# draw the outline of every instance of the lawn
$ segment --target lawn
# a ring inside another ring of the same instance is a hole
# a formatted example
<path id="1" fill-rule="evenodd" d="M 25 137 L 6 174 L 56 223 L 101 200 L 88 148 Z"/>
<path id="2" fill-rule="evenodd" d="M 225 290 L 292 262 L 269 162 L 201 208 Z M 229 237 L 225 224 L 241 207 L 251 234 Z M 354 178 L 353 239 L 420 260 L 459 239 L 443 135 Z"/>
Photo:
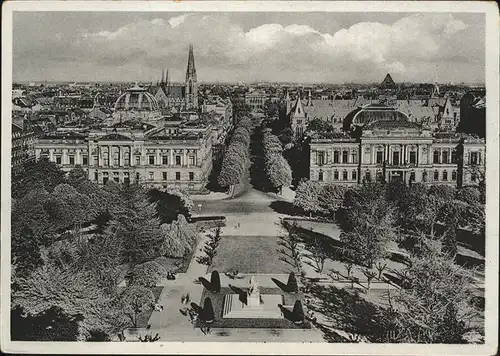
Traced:
<path id="1" fill-rule="evenodd" d="M 285 256 L 279 252 L 281 248 L 276 237 L 266 236 L 224 236 L 222 238 L 215 257 L 212 264 L 209 269 L 209 273 L 215 270 L 222 272 L 232 269 L 236 269 L 241 273 L 250 274 L 248 273 L 259 274 L 277 274 L 288 273 L 294 269 L 289 263 L 279 259 Z"/>
<path id="2" fill-rule="evenodd" d="M 286 329 L 310 329 L 311 327 L 310 323 L 306 321 L 301 325 L 295 325 L 292 321 L 285 319 L 259 319 L 243 318 L 239 319 L 233 318 L 222 318 L 224 298 L 225 295 L 235 293 L 229 288 L 222 287 L 220 293 L 214 293 L 204 289 L 200 303 L 202 305 L 206 297 L 210 297 L 214 310 L 215 319 L 211 326 L 217 328 L 251 328 Z M 284 292 L 278 288 L 265 288 L 261 287 L 260 290 L 261 294 L 282 294 L 284 297 L 284 305 L 289 306 L 293 306 L 296 300 L 302 300 L 301 294 L 291 294 Z"/>

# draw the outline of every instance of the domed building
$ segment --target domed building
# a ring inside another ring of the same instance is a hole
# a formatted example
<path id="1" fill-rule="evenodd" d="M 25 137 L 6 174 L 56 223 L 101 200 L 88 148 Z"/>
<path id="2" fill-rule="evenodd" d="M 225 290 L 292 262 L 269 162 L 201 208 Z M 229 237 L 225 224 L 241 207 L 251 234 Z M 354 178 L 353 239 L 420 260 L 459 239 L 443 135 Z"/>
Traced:
<path id="1" fill-rule="evenodd" d="M 115 122 L 133 120 L 145 122 L 153 122 L 159 120 L 161 117 L 161 113 L 159 105 L 155 97 L 147 91 L 147 89 L 141 87 L 136 84 L 134 87 L 128 89 L 122 94 L 119 97 L 116 101 L 114 107 L 113 121 Z"/>
<path id="2" fill-rule="evenodd" d="M 474 168 L 484 169 L 485 141 L 454 133 L 442 133 L 432 132 L 430 127 L 410 121 L 408 116 L 395 108 L 381 104 L 371 104 L 356 109 L 349 113 L 344 120 L 344 130 L 331 133 L 317 133 L 310 138 L 310 179 L 314 181 L 350 185 L 373 181 L 385 182 L 400 181 L 409 184 L 416 182 L 428 184 L 445 184 L 457 186 L 474 185 L 478 184 L 478 176 L 472 173 Z"/>

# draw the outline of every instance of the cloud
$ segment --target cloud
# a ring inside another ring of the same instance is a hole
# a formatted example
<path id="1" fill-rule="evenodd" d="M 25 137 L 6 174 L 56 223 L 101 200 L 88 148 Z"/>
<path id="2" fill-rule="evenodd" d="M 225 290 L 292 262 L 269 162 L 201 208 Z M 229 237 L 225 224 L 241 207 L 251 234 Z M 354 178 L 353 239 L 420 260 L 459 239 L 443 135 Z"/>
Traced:
<path id="1" fill-rule="evenodd" d="M 267 23 L 245 29 L 226 14 L 215 13 L 205 14 L 191 13 L 168 17 L 134 21 L 114 29 L 87 30 L 76 34 L 59 32 L 42 42 L 15 46 L 14 53 L 21 64 L 37 53 L 40 58 L 53 64 L 71 60 L 76 67 L 75 57 L 87 65 L 95 63 L 96 73 L 104 73 L 99 68 L 103 66 L 107 75 L 120 76 L 116 68 L 140 68 L 141 72 L 152 75 L 169 66 L 180 81 L 186 64 L 188 42 L 194 44 L 199 79 L 207 81 L 222 80 L 282 80 L 291 81 L 305 78 L 309 81 L 380 81 L 387 72 L 395 73 L 403 80 L 434 77 L 434 69 L 427 73 L 433 64 L 448 60 L 478 66 L 484 66 L 484 53 L 469 53 L 463 46 L 462 38 L 477 39 L 471 46 L 484 47 L 484 28 L 470 25 L 450 14 L 412 14 L 401 18 L 391 24 L 372 21 L 360 22 L 332 33 L 319 31 L 314 25 Z M 128 79 L 126 72 L 121 78 Z"/>

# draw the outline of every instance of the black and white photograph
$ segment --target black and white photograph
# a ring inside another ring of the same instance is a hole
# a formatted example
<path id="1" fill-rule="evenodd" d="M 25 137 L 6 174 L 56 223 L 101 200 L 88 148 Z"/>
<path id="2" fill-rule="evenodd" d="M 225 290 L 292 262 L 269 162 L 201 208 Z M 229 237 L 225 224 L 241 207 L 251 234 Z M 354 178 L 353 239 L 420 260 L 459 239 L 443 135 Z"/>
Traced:
<path id="1" fill-rule="evenodd" d="M 209 353 L 342 354 L 494 354 L 498 346 L 498 153 L 499 125 L 498 6 L 484 2 L 276 2 L 156 2 L 152 1 L 44 2 L 13 1 L 5 5 L 2 18 L 2 352 L 114 352 Z"/>

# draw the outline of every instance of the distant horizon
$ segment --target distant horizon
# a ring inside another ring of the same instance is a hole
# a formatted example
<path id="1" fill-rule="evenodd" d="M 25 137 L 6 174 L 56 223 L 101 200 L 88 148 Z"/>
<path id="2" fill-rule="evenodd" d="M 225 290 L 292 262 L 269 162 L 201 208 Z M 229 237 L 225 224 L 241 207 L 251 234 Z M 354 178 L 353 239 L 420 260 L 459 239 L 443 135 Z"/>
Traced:
<path id="1" fill-rule="evenodd" d="M 351 83 L 368 84 L 381 82 L 386 74 L 390 72 L 395 82 L 432 83 L 436 80 L 441 83 L 485 83 L 485 15 L 478 13 L 388 13 L 268 12 L 264 13 L 248 12 L 43 12 L 22 11 L 13 13 L 13 81 L 137 82 L 159 82 L 163 71 L 169 70 L 169 78 L 176 82 L 183 82 L 186 70 L 189 44 L 193 44 L 198 81 L 210 83 L 266 82 L 297 83 Z"/>

